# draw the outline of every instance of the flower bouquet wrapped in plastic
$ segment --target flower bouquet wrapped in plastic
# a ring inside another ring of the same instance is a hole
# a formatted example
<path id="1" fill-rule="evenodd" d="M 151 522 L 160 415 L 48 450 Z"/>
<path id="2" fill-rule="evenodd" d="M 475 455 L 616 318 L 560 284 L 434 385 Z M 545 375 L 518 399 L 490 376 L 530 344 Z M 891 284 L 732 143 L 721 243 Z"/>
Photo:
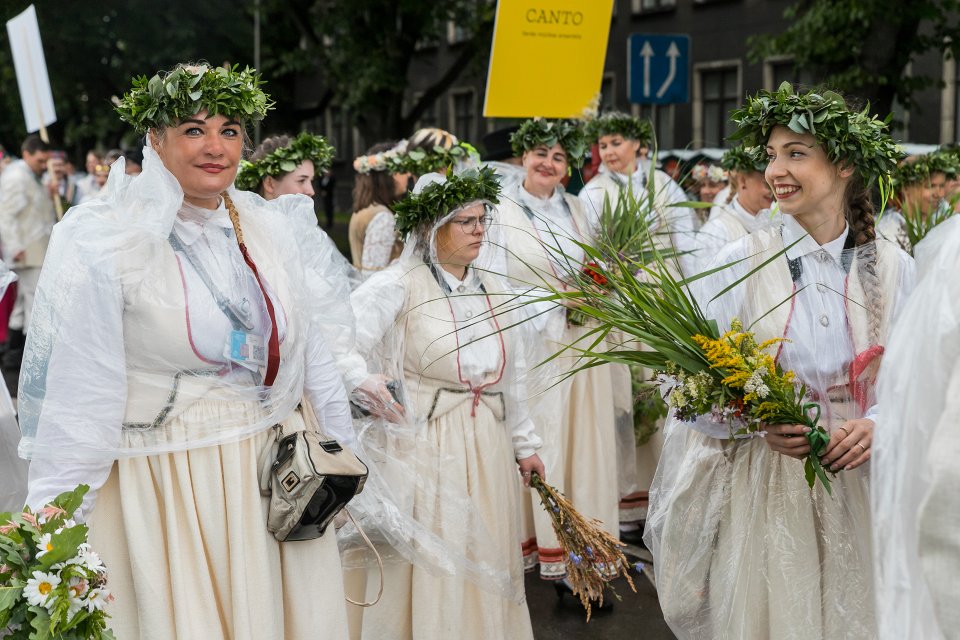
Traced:
<path id="1" fill-rule="evenodd" d="M 62 494 L 36 513 L 26 507 L 21 513 L 0 513 L 0 638 L 22 639 L 111 640 L 115 637 L 107 628 L 104 606 L 113 599 L 106 587 L 107 577 L 106 569 L 98 556 L 87 543 L 88 527 L 71 519 L 89 488 L 81 484 L 76 490 Z"/>

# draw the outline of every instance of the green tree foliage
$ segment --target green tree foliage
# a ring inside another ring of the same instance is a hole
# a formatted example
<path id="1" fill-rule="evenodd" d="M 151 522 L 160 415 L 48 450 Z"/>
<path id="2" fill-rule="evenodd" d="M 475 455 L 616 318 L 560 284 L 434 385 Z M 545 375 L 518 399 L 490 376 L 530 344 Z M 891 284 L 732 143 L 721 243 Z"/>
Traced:
<path id="1" fill-rule="evenodd" d="M 205 60 L 217 66 L 226 62 L 253 65 L 252 15 L 249 1 L 230 5 L 182 0 L 166 0 L 162 3 L 145 0 L 99 0 L 95 2 L 36 2 L 38 18 L 58 119 L 49 130 L 53 141 L 64 146 L 77 157 L 93 146 L 110 147 L 133 143 L 136 138 L 133 128 L 121 122 L 114 111 L 111 99 L 130 89 L 132 76 L 143 74 L 150 76 L 159 70 L 172 68 L 177 62 Z M 4 28 L 0 33 L 0 81 L 5 89 L 0 96 L 0 138 L 5 146 L 17 152 L 25 131 L 7 34 Z M 11 0 L 0 3 L 0 19 L 6 21 L 26 8 L 32 0 Z M 280 102 L 293 93 L 286 86 L 272 82 L 264 88 Z M 283 114 L 271 112 L 271 122 L 283 122 Z"/>
<path id="2" fill-rule="evenodd" d="M 914 59 L 929 52 L 949 52 L 955 56 L 960 52 L 960 30 L 957 26 L 958 0 L 800 0 L 786 10 L 785 15 L 791 25 L 781 34 L 753 37 L 751 43 L 751 59 L 757 61 L 772 55 L 792 54 L 797 67 L 811 72 L 829 86 L 868 99 L 873 113 L 888 114 L 895 100 L 908 109 L 916 107 L 913 97 L 916 91 L 942 84 L 941 78 L 921 75 L 905 75 L 906 67 Z"/>
<path id="3" fill-rule="evenodd" d="M 449 0 L 442 2 L 419 0 L 265 0 L 265 31 L 293 29 L 300 37 L 299 46 L 274 51 L 279 62 L 278 71 L 311 74 L 317 81 L 314 108 L 317 114 L 331 104 L 349 111 L 364 138 L 370 142 L 407 136 L 417 121 L 471 64 L 484 64 L 491 40 L 495 3 L 487 0 Z M 414 61 L 415 53 L 425 47 L 445 46 L 450 23 L 458 26 L 458 42 L 451 45 L 439 68 L 427 68 Z M 435 79 L 420 96 L 407 95 L 408 80 L 416 74 Z"/>

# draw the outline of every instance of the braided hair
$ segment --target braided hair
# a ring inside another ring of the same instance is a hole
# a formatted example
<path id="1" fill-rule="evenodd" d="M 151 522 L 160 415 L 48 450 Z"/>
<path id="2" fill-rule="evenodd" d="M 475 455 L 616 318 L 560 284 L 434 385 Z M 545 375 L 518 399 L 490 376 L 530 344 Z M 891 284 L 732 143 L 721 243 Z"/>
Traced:
<path id="1" fill-rule="evenodd" d="M 858 272 L 867 300 L 869 340 L 871 344 L 879 344 L 881 339 L 880 330 L 884 311 L 882 289 L 878 272 L 874 207 L 863 177 L 856 172 L 847 185 L 844 204 L 846 220 L 856 249 L 856 256 L 859 267 Z"/>

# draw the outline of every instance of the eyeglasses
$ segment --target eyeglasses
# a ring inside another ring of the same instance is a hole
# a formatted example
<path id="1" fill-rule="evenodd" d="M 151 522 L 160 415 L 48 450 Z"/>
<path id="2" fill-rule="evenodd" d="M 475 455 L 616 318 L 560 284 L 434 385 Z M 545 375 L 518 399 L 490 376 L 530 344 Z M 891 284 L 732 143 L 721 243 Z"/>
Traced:
<path id="1" fill-rule="evenodd" d="M 462 232 L 467 234 L 474 233 L 476 230 L 478 225 L 482 225 L 484 229 L 488 228 L 491 224 L 493 219 L 492 215 L 486 214 L 486 215 L 461 219 L 454 219 L 451 222 L 459 225 Z"/>

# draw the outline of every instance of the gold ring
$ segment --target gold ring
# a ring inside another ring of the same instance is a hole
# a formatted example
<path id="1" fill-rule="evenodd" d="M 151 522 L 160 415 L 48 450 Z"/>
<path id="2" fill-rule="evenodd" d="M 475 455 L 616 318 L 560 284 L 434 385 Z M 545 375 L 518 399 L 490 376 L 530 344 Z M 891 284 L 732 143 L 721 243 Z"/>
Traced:
<path id="1" fill-rule="evenodd" d="M 865 453 L 867 450 L 867 448 L 862 445 L 863 444 L 859 442 L 855 444 L 861 447 L 861 448 Z"/>
<path id="2" fill-rule="evenodd" d="M 850 434 L 850 432 L 843 426 L 841 426 L 837 429 L 843 430 L 846 435 L 849 436 Z"/>

